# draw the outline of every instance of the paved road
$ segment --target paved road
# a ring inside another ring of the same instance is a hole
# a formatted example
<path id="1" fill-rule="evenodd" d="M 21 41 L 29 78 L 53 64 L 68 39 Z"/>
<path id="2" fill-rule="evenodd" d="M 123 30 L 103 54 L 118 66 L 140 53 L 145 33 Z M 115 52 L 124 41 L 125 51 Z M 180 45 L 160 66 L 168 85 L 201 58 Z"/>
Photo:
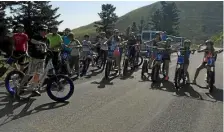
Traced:
<path id="1" fill-rule="evenodd" d="M 217 89 L 213 95 L 209 95 L 207 89 L 200 88 L 199 86 L 192 85 L 183 89 L 179 96 L 174 95 L 173 85 L 172 82 L 168 82 L 161 84 L 161 88 L 152 89 L 151 82 L 147 81 L 143 82 L 140 78 L 140 71 L 136 72 L 129 78 L 123 80 L 118 77 L 114 79 L 109 83 L 105 83 L 101 82 L 102 74 L 95 75 L 89 78 L 81 79 L 75 82 L 76 86 L 74 96 L 70 99 L 70 103 L 64 104 L 53 103 L 44 92 L 42 96 L 28 102 L 19 103 L 10 101 L 6 94 L 3 86 L 0 92 L 0 132 L 221 132 L 223 129 L 223 112 L 223 56 L 219 54 L 216 64 L 216 81 L 215 85 Z M 192 80 L 196 68 L 200 63 L 202 56 L 202 54 L 191 55 L 192 60 L 189 69 L 190 76 Z M 174 55 L 170 69 L 170 80 L 173 80 L 176 59 Z M 201 87 L 205 86 L 204 80 L 205 70 L 203 70 L 200 74 L 197 81 Z"/>

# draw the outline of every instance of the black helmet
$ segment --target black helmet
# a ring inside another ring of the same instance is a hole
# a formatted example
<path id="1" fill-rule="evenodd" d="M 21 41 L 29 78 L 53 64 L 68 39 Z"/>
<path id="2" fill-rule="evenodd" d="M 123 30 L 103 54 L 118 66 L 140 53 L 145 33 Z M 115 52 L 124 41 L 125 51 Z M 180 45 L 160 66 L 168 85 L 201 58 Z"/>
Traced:
<path id="1" fill-rule="evenodd" d="M 52 29 L 54 29 L 58 30 L 58 27 L 57 26 L 53 26 Z"/>
<path id="2" fill-rule="evenodd" d="M 66 28 L 65 31 L 67 31 L 71 32 L 71 29 L 70 28 Z"/>
<path id="3" fill-rule="evenodd" d="M 18 24 L 17 27 L 21 27 L 24 28 L 24 25 L 22 24 Z"/>
<path id="4" fill-rule="evenodd" d="M 208 45 L 209 44 L 213 45 L 214 44 L 212 40 L 206 40 L 205 44 Z"/>
<path id="5" fill-rule="evenodd" d="M 85 37 L 85 38 L 90 36 L 87 34 L 83 36 Z"/>
<path id="6" fill-rule="evenodd" d="M 40 25 L 39 30 L 48 30 L 48 27 L 45 25 Z"/>

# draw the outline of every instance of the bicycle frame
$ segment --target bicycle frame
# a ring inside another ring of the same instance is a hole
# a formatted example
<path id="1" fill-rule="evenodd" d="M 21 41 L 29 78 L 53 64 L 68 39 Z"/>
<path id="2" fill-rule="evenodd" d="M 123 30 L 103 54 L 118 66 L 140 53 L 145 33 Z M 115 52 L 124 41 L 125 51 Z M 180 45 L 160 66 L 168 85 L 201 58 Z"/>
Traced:
<path id="1" fill-rule="evenodd" d="M 50 59 L 47 64 L 46 68 L 44 68 L 44 71 L 42 73 L 37 73 L 39 74 L 40 74 L 39 78 L 38 83 L 35 83 L 34 80 L 34 76 L 37 74 L 36 70 L 33 75 L 25 74 L 24 78 L 23 79 L 28 76 L 28 77 L 33 76 L 32 80 L 31 81 L 31 85 L 27 88 L 28 92 L 29 90 L 33 90 L 35 88 L 41 88 L 43 84 L 45 79 L 49 76 L 46 75 L 48 75 L 48 71 L 52 69 L 53 69 L 53 74 L 55 74 L 54 67 L 52 63 L 52 59 Z M 32 65 L 33 64 L 29 63 L 29 70 L 30 68 Z M 30 83 L 30 80 L 29 82 L 27 81 L 24 83 Z"/>

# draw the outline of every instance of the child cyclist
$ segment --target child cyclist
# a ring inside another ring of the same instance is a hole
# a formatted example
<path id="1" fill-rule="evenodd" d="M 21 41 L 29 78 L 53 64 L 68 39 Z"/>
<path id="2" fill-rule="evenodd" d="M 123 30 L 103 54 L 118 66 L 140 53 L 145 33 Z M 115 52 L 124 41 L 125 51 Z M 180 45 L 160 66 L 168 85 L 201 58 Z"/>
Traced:
<path id="1" fill-rule="evenodd" d="M 205 42 L 206 48 L 198 51 L 199 52 L 204 52 L 203 62 L 202 60 L 202 62 L 196 70 L 196 72 L 194 78 L 193 83 L 196 84 L 196 81 L 197 77 L 202 69 L 206 68 L 207 61 L 207 57 L 211 52 L 211 54 L 216 56 L 217 58 L 216 54 L 219 53 L 220 53 L 224 50 L 215 51 L 214 46 L 213 47 L 214 43 L 210 40 L 208 40 Z M 199 47 L 200 48 L 202 45 L 199 46 Z"/>
<path id="2" fill-rule="evenodd" d="M 182 56 L 183 54 L 184 58 L 184 72 L 185 72 L 187 77 L 187 81 L 185 82 L 190 83 L 190 79 L 188 71 L 189 63 L 190 63 L 189 58 L 190 60 L 190 54 L 194 54 L 195 50 L 192 50 L 190 49 L 191 45 L 191 41 L 187 39 L 188 40 L 185 40 L 182 48 L 180 48 L 180 52 Z"/>
<path id="3" fill-rule="evenodd" d="M 170 56 L 173 51 L 171 49 L 171 43 L 172 39 L 171 38 L 167 38 L 165 42 L 162 47 L 165 49 L 163 53 L 163 59 L 162 57 L 163 61 L 163 66 L 162 71 L 164 75 L 165 79 L 165 80 L 169 80 L 169 75 L 168 77 L 169 73 L 169 70 Z M 166 72 L 167 73 L 164 72 L 165 70 Z"/>

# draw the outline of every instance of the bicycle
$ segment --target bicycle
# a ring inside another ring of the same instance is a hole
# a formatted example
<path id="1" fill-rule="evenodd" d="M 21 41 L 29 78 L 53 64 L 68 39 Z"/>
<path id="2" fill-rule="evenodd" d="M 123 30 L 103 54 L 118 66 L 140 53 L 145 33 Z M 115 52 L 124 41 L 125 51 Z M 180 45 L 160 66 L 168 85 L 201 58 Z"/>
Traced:
<path id="1" fill-rule="evenodd" d="M 212 93 L 214 89 L 215 77 L 215 62 L 217 58 L 217 54 L 223 52 L 223 48 L 222 50 L 216 51 L 215 52 L 213 55 L 210 51 L 209 53 L 206 57 L 205 60 L 206 64 L 207 76 L 206 83 L 207 81 L 207 88 L 209 89 L 209 93 Z"/>
<path id="2" fill-rule="evenodd" d="M 108 79 L 110 74 L 110 72 L 114 70 L 117 75 L 119 69 L 116 70 L 115 68 L 116 64 L 114 56 L 114 54 L 113 54 L 116 47 L 109 46 L 108 50 L 108 54 L 106 63 L 105 74 L 105 79 Z"/>
<path id="3" fill-rule="evenodd" d="M 5 79 L 5 86 L 10 95 L 12 95 L 14 98 L 21 99 L 22 93 L 28 92 L 29 93 L 34 90 L 36 89 L 40 90 L 42 88 L 46 88 L 43 86 L 44 80 L 48 78 L 47 87 L 46 86 L 47 95 L 53 100 L 59 102 L 63 102 L 67 100 L 73 95 L 74 89 L 74 84 L 72 80 L 68 77 L 64 75 L 56 74 L 54 70 L 54 67 L 52 63 L 52 61 L 51 57 L 47 63 L 46 68 L 44 66 L 44 59 L 38 61 L 37 59 L 31 58 L 31 63 L 29 63 L 29 72 L 26 74 L 23 73 L 17 70 L 14 70 L 8 73 Z M 69 83 L 70 87 L 68 94 L 62 97 L 56 97 L 51 90 L 58 91 L 64 91 L 65 89 L 64 82 L 60 82 L 60 79 L 64 79 Z M 14 74 L 15 77 L 15 74 L 19 76 L 20 80 L 18 79 L 17 78 L 13 80 L 15 87 L 11 88 L 9 83 L 11 78 L 12 78 Z M 33 74 L 29 73 L 32 71 L 33 65 L 33 64 L 32 63 L 37 64 L 34 66 L 36 67 L 33 73 L 35 74 Z M 52 68 L 53 70 L 53 76 L 52 74 L 49 78 L 48 73 Z M 32 80 L 26 79 L 29 78 L 32 77 Z M 30 98 L 30 96 L 29 96 L 25 98 Z M 14 81 L 17 80 L 17 83 Z M 21 85 L 21 81 L 23 85 Z M 27 84 L 27 86 L 24 85 Z M 39 68 L 38 70 L 36 69 Z M 43 68 L 42 70 L 40 69 Z"/>
<path id="4" fill-rule="evenodd" d="M 126 49 L 126 50 L 123 63 L 123 75 L 126 76 L 128 71 L 128 67 L 130 66 L 132 71 L 133 70 L 135 69 L 135 68 L 140 66 L 143 62 L 143 58 L 141 55 L 140 57 L 138 53 L 139 49 L 139 44 L 134 44 L 136 45 L 132 45 L 132 49 L 134 47 L 136 51 L 135 55 L 131 57 L 130 56 L 130 52 L 127 46 Z M 141 63 L 138 63 L 139 61 L 139 57 L 141 61 L 140 62 Z"/>
<path id="5" fill-rule="evenodd" d="M 19 70 L 17 62 L 18 60 L 19 59 L 25 56 L 27 56 L 26 54 L 24 55 L 18 56 L 20 57 L 11 56 L 8 58 L 4 58 L 0 60 L 0 66 L 1 64 L 0 71 L 0 77 L 3 77 L 8 70 L 10 69 L 14 69 Z M 20 66 L 24 66 L 23 72 L 26 73 L 28 69 L 28 63 L 30 62 L 25 62 L 27 63 L 19 63 Z"/>
<path id="6" fill-rule="evenodd" d="M 149 68 L 150 70 L 150 66 L 151 67 L 149 62 L 151 58 L 151 53 L 152 53 L 150 49 L 150 46 L 146 45 L 146 54 L 143 59 L 143 63 L 141 73 L 141 78 L 143 81 L 145 76 L 144 75 L 145 73 L 149 74 L 148 71 Z"/>
<path id="7" fill-rule="evenodd" d="M 156 47 L 153 46 L 154 50 L 153 50 L 154 52 L 153 53 L 155 58 L 154 59 L 152 63 L 153 64 L 152 68 L 151 79 L 153 83 L 157 82 L 159 80 L 159 76 L 161 69 L 161 65 L 163 62 L 162 57 L 163 59 L 163 51 L 165 50 L 164 48 L 160 48 Z"/>
<path id="8" fill-rule="evenodd" d="M 186 50 L 179 50 L 175 53 L 177 53 L 177 60 L 175 72 L 174 83 L 176 90 L 178 91 L 180 87 L 185 85 L 186 83 L 187 73 L 185 73 L 185 62 L 184 64 L 185 60 L 184 55 L 181 54 L 181 52 L 186 52 Z M 189 50 L 190 53 L 187 53 L 187 58 L 191 57 L 190 56 L 190 54 L 194 54 L 195 50 Z M 182 83 L 181 81 L 182 79 Z"/>
<path id="9" fill-rule="evenodd" d="M 61 74 L 68 75 L 69 75 L 70 77 L 72 69 L 70 67 L 69 63 L 69 59 L 70 55 L 66 52 L 61 51 L 60 55 L 61 59 L 59 62 L 59 66 L 58 64 L 59 68 L 58 72 Z"/>

